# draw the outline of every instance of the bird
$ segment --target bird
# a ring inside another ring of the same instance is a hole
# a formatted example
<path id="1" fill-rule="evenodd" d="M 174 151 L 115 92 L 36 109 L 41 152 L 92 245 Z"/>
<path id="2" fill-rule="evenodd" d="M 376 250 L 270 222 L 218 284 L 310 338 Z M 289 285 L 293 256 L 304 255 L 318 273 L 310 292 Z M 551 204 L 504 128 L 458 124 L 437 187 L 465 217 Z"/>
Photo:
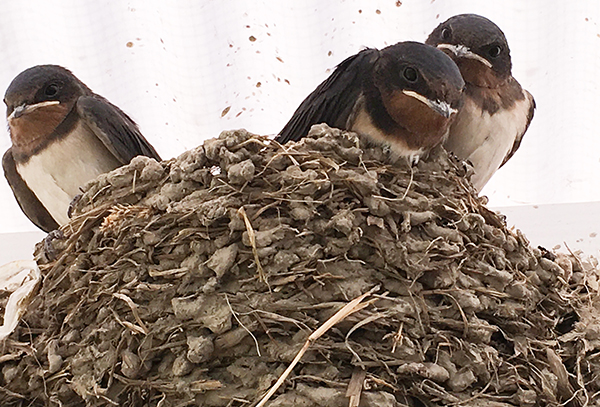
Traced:
<path id="1" fill-rule="evenodd" d="M 449 135 L 444 143 L 445 147 L 459 158 L 471 162 L 474 170 L 471 181 L 476 190 L 480 192 L 495 172 L 501 167 L 515 154 L 533 118 L 535 107 L 535 101 L 532 95 L 522 87 L 512 75 L 512 65 L 509 47 L 505 36 L 499 27 L 487 18 L 474 14 L 460 14 L 452 17 L 438 25 L 428 37 L 425 43 L 446 52 L 457 64 L 466 83 L 462 106 L 450 127 Z"/>
<path id="2" fill-rule="evenodd" d="M 364 134 L 370 141 L 388 146 L 393 155 L 407 157 L 414 163 L 446 137 L 451 122 L 459 109 L 464 82 L 456 65 L 446 54 L 433 47 L 417 42 L 405 41 L 381 49 L 367 48 L 341 62 L 329 77 L 318 86 L 299 106 L 289 121 L 274 139 L 282 144 L 291 141 L 298 141 L 306 135 L 313 124 L 325 123 L 329 126 Z"/>
<path id="3" fill-rule="evenodd" d="M 102 174 L 129 163 L 134 156 L 141 155 L 160 160 L 160 156 L 148 141 L 144 138 L 135 122 L 119 108 L 91 90 L 69 70 L 57 65 L 38 65 L 25 70 L 16 76 L 7 88 L 4 99 L 7 109 L 7 117 L 11 146 L 3 155 L 2 164 L 5 176 L 22 211 L 38 227 L 48 233 L 69 222 L 68 212 L 70 203 L 80 192 L 80 187 Z"/>

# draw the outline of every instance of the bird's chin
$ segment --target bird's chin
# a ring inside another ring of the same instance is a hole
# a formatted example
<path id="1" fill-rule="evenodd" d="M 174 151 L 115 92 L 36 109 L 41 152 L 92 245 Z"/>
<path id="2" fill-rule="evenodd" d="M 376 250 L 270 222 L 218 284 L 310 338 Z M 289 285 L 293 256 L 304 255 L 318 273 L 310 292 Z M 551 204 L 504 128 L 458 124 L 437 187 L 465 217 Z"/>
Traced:
<path id="1" fill-rule="evenodd" d="M 406 95 L 411 97 L 423 103 L 428 106 L 432 110 L 445 118 L 450 118 L 453 114 L 457 113 L 457 109 L 453 108 L 449 103 L 442 101 L 432 100 L 416 92 L 408 90 L 401 91 Z"/>
<path id="2" fill-rule="evenodd" d="M 459 111 L 452 107 L 449 103 L 445 102 L 435 101 L 429 100 L 430 103 L 428 105 L 429 107 L 444 118 L 449 119 L 455 115 Z"/>

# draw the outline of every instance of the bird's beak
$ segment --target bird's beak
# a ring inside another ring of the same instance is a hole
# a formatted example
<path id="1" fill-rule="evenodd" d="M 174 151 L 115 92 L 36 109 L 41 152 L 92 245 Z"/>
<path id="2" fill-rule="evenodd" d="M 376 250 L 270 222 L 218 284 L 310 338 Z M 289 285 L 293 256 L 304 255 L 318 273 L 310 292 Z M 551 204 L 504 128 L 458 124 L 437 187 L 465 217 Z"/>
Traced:
<path id="1" fill-rule="evenodd" d="M 456 57 L 461 58 L 467 58 L 479 61 L 480 62 L 490 68 L 492 68 L 492 64 L 487 60 L 479 55 L 471 51 L 470 49 L 463 45 L 442 44 L 438 44 L 437 48 L 443 51 L 448 50 L 453 53 Z"/>
<path id="2" fill-rule="evenodd" d="M 23 104 L 16 107 L 8 117 L 8 121 L 18 118 L 24 115 L 32 112 L 38 109 L 43 107 L 57 105 L 61 103 L 58 101 L 46 101 L 31 105 Z"/>
<path id="3" fill-rule="evenodd" d="M 452 108 L 450 104 L 446 102 L 442 101 L 436 101 L 429 99 L 422 95 L 416 92 L 408 90 L 401 91 L 406 95 L 414 98 L 425 104 L 437 113 L 446 118 L 448 118 L 453 114 L 457 112 L 457 109 Z"/>

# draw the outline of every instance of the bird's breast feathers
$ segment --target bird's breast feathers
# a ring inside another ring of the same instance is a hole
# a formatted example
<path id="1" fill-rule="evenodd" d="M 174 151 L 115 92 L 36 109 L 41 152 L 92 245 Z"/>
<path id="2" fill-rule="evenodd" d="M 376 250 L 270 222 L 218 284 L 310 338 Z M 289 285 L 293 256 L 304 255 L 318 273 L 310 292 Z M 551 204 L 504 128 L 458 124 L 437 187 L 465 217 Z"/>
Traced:
<path id="1" fill-rule="evenodd" d="M 385 132 L 373 123 L 370 115 L 362 108 L 359 108 L 356 112 L 352 119 L 353 119 L 350 127 L 352 131 L 368 136 L 372 141 L 389 146 L 391 151 L 395 157 L 399 157 L 403 156 L 410 157 L 417 157 L 424 153 L 424 149 L 418 147 L 416 148 L 409 146 L 403 137 L 395 137 Z"/>
<path id="2" fill-rule="evenodd" d="M 79 188 L 99 175 L 112 170 L 120 166 L 118 162 L 102 143 L 86 126 L 79 122 L 70 134 L 65 137 L 55 140 L 24 163 L 17 163 L 17 170 L 23 179 L 56 221 L 61 225 L 68 222 L 67 210 L 72 198 L 80 192 Z"/>
<path id="3" fill-rule="evenodd" d="M 445 144 L 446 148 L 455 153 L 460 159 L 469 160 L 473 164 L 475 173 L 472 178 L 473 185 L 479 190 L 483 187 L 494 173 L 498 169 L 518 138 L 522 137 L 527 127 L 529 120 L 528 116 L 532 102 L 531 94 L 524 92 L 525 97 L 520 100 L 515 101 L 514 105 L 506 109 L 501 108 L 493 113 L 485 110 L 475 101 L 466 94 L 463 106 L 451 127 L 450 135 Z"/>

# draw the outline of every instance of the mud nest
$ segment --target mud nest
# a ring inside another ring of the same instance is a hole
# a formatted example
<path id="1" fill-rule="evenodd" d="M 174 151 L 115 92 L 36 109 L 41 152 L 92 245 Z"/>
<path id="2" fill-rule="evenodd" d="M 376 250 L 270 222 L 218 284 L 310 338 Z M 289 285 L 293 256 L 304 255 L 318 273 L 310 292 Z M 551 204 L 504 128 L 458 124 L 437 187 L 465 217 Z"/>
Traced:
<path id="1" fill-rule="evenodd" d="M 502 217 L 488 210 L 467 181 L 470 167 L 448 156 L 441 147 L 412 167 L 380 147 L 365 145 L 356 135 L 317 125 L 303 141 L 283 146 L 245 131 L 228 131 L 179 157 L 162 163 L 143 157 L 88 184 L 61 239 L 54 240 L 51 254 L 39 243 L 36 253 L 44 279 L 19 326 L 5 343 L 0 362 L 0 404 L 24 406 L 255 406 L 294 358 L 311 333 L 355 297 L 371 292 L 359 310 L 347 316 L 314 341 L 267 406 L 349 406 L 411 406 L 493 406 L 600 405 L 600 334 L 597 268 L 575 256 L 559 256 L 530 246 L 523 234 L 508 229 Z"/>

